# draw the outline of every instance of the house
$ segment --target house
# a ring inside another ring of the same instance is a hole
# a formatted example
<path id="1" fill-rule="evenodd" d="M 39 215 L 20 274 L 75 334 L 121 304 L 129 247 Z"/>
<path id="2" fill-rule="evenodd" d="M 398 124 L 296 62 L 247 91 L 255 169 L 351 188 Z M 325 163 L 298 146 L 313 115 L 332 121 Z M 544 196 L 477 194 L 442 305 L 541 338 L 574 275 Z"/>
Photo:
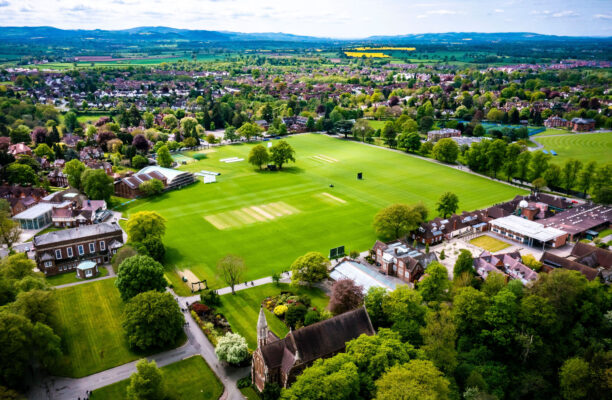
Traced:
<path id="1" fill-rule="evenodd" d="M 52 223 L 52 212 L 55 205 L 48 203 L 41 202 L 14 216 L 13 219 L 19 223 L 21 228 L 25 230 L 31 230 L 42 229 L 48 226 Z"/>
<path id="2" fill-rule="evenodd" d="M 0 198 L 7 200 L 11 209 L 11 215 L 16 215 L 35 205 L 46 195 L 46 191 L 44 189 L 18 186 L 0 186 Z"/>
<path id="3" fill-rule="evenodd" d="M 69 184 L 67 176 L 63 173 L 62 169 L 55 169 L 49 173 L 47 177 L 49 181 L 50 185 L 57 187 L 67 187 Z"/>
<path id="4" fill-rule="evenodd" d="M 114 187 L 116 195 L 125 198 L 134 198 L 139 196 L 142 194 L 140 190 L 140 185 L 145 182 L 154 179 L 160 180 L 166 189 L 167 187 L 167 180 L 166 176 L 155 170 L 144 173 L 138 173 L 134 175 L 121 178 L 115 181 Z"/>
<path id="5" fill-rule="evenodd" d="M 578 242 L 567 257 L 561 257 L 549 252 L 544 252 L 540 260 L 545 266 L 551 269 L 556 268 L 562 268 L 579 271 L 590 281 L 600 277 L 606 284 L 612 284 L 612 251 L 587 244 L 587 243 Z"/>
<path id="6" fill-rule="evenodd" d="M 565 245 L 568 237 L 568 233 L 552 227 L 547 227 L 539 223 L 514 215 L 510 215 L 505 217 L 500 218 L 490 221 L 491 231 L 505 238 L 530 246 L 540 246 L 544 249 L 546 245 L 555 248 Z"/>
<path id="7" fill-rule="evenodd" d="M 99 271 L 96 263 L 92 261 L 83 261 L 77 266 L 76 270 L 76 274 L 78 278 L 82 279 L 86 279 L 94 277 L 98 275 Z"/>
<path id="8" fill-rule="evenodd" d="M 544 121 L 544 126 L 547 128 L 564 128 L 570 126 L 570 124 L 566 119 L 556 116 L 551 116 Z"/>
<path id="9" fill-rule="evenodd" d="M 461 137 L 461 131 L 457 130 L 458 129 L 446 128 L 442 128 L 444 129 L 428 131 L 427 136 L 428 141 L 437 141 L 442 138 Z"/>
<path id="10" fill-rule="evenodd" d="M 331 357 L 345 350 L 346 343 L 364 334 L 373 336 L 375 332 L 365 307 L 361 307 L 326 320 L 295 330 L 291 330 L 284 339 L 280 339 L 269 330 L 264 311 L 262 306 L 258 319 L 257 330 L 258 345 L 253 354 L 251 373 L 252 382 L 260 391 L 264 390 L 266 384 L 275 383 L 284 388 L 288 387 L 303 370 L 318 359 Z"/>
<path id="11" fill-rule="evenodd" d="M 123 244 L 123 230 L 115 223 L 101 223 L 99 224 L 89 225 L 57 231 L 35 236 L 32 243 L 38 269 L 48 276 L 75 270 L 82 261 L 91 261 L 99 264 L 108 263 L 112 257 Z"/>
<path id="12" fill-rule="evenodd" d="M 580 118 L 576 117 L 578 118 L 573 118 L 571 121 L 571 126 L 573 131 L 581 132 L 584 131 L 591 131 L 595 129 L 595 121 L 594 119 L 590 119 Z"/>
<path id="13" fill-rule="evenodd" d="M 479 256 L 473 260 L 473 266 L 478 276 L 485 280 L 490 273 L 500 273 L 508 279 L 514 279 L 519 280 L 524 284 L 535 281 L 538 276 L 536 272 L 522 263 L 522 257 L 518 251 L 495 255 L 492 254 L 487 251 L 483 251 Z"/>
<path id="14" fill-rule="evenodd" d="M 20 155 L 25 155 L 32 156 L 32 149 L 23 143 L 18 143 L 16 144 L 10 145 L 8 149 L 8 153 L 16 157 Z"/>
<path id="15" fill-rule="evenodd" d="M 455 237 L 468 233 L 483 232 L 488 229 L 487 218 L 486 212 L 479 210 L 472 212 L 463 212 L 461 215 L 455 214 L 448 218 L 442 218 L 438 217 L 430 221 L 421 224 L 417 230 L 413 231 L 410 235 L 411 238 L 422 244 L 432 244 L 441 242 L 445 239 L 449 240 Z"/>
<path id="16" fill-rule="evenodd" d="M 402 240 L 398 240 L 390 243 L 384 243 L 377 240 L 372 250 L 373 257 L 381 273 L 388 275 L 397 277 L 403 281 L 408 283 L 412 283 L 418 280 L 430 263 L 438 260 L 433 252 L 426 254 L 421 252 L 410 246 Z"/>

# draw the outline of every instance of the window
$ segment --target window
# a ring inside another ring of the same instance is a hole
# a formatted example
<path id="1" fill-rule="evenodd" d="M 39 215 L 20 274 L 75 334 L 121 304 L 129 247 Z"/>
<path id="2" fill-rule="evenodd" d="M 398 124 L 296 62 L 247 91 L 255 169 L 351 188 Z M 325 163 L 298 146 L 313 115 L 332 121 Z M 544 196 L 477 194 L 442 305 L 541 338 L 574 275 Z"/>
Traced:
<path id="1" fill-rule="evenodd" d="M 61 249 L 56 249 L 55 251 L 55 255 L 56 259 L 61 259 L 62 257 Z"/>
<path id="2" fill-rule="evenodd" d="M 78 245 L 78 253 L 79 255 L 83 255 L 84 254 L 84 250 L 83 245 Z"/>
<path id="3" fill-rule="evenodd" d="M 90 253 L 94 253 L 95 251 L 95 243 L 89 243 L 89 249 Z"/>
<path id="4" fill-rule="evenodd" d="M 99 244 L 101 252 L 102 251 L 106 250 L 105 246 L 105 242 L 104 241 L 100 241 Z"/>
<path id="5" fill-rule="evenodd" d="M 91 270 L 86 270 L 86 274 L 85 272 L 86 277 L 91 277 L 92 275 L 92 270 L 90 269 Z"/>
<path id="6" fill-rule="evenodd" d="M 67 250 L 67 255 L 69 258 L 73 257 L 73 251 L 72 247 L 68 247 Z"/>
<path id="7" fill-rule="evenodd" d="M 47 268 L 52 266 L 53 265 L 52 261 L 46 261 L 44 264 L 45 267 Z"/>

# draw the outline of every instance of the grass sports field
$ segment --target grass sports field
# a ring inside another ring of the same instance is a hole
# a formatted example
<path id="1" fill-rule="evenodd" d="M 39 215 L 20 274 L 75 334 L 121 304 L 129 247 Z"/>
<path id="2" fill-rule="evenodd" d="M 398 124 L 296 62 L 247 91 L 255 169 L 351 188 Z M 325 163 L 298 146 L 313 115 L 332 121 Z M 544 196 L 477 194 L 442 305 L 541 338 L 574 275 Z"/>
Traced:
<path id="1" fill-rule="evenodd" d="M 58 312 L 57 319 L 60 326 L 60 335 L 63 341 L 65 352 L 58 369 L 54 370 L 54 374 L 76 378 L 85 376 L 135 360 L 144 355 L 135 353 L 130 350 L 121 325 L 123 305 L 118 290 L 114 287 L 115 278 L 64 288 L 56 291 L 58 302 Z"/>
<path id="2" fill-rule="evenodd" d="M 163 367 L 161 369 L 168 394 L 168 398 L 173 399 L 182 399 L 207 400 L 218 399 L 223 392 L 223 385 L 201 356 L 197 355 Z M 129 383 L 129 379 L 127 379 L 101 388 L 93 391 L 90 400 L 112 400 L 127 399 L 126 392 Z"/>
<path id="3" fill-rule="evenodd" d="M 510 247 L 510 245 L 502 241 L 487 235 L 483 235 L 478 237 L 471 240 L 470 243 L 476 246 L 493 253 L 504 249 Z"/>
<path id="4" fill-rule="evenodd" d="M 582 161 L 584 163 L 591 161 L 595 161 L 600 165 L 608 162 L 612 162 L 612 132 L 607 133 L 577 134 L 559 135 L 548 137 L 538 137 L 537 141 L 541 143 L 547 151 L 554 150 L 558 155 L 553 157 L 551 161 L 560 164 L 572 158 Z"/>
<path id="5" fill-rule="evenodd" d="M 207 152 L 207 159 L 180 167 L 193 172 L 204 170 L 220 172 L 215 184 L 200 183 L 150 199 L 137 200 L 121 209 L 125 215 L 144 210 L 157 211 L 167 219 L 167 230 L 164 242 L 167 248 L 165 264 L 170 268 L 189 269 L 214 288 L 226 286 L 217 276 L 216 263 L 229 252 L 244 257 L 247 268 L 245 280 L 251 280 L 288 269 L 295 259 L 309 251 L 318 251 L 327 255 L 330 248 L 343 245 L 349 250 L 363 251 L 371 247 L 376 239 L 372 226 L 373 217 L 380 209 L 393 203 L 413 203 L 422 200 L 429 209 L 431 216 L 435 216 L 435 205 L 442 193 L 449 191 L 456 193 L 460 199 L 459 211 L 485 207 L 527 192 L 500 183 L 396 152 L 316 134 L 304 134 L 285 139 L 295 148 L 297 162 L 278 172 L 259 172 L 246 162 L 248 154 L 254 144 L 240 144 L 213 148 Z M 233 157 L 245 158 L 242 162 L 224 163 L 219 160 Z M 357 172 L 364 172 L 364 180 L 356 180 Z"/>
<path id="6" fill-rule="evenodd" d="M 260 306 L 266 297 L 277 295 L 284 291 L 290 291 L 300 295 L 304 294 L 309 296 L 312 302 L 312 306 L 316 307 L 320 310 L 325 308 L 330 300 L 319 288 L 313 288 L 309 289 L 304 287 L 294 288 L 287 284 L 282 283 L 277 286 L 273 284 L 267 284 L 236 292 L 236 295 L 228 294 L 221 297 L 222 303 L 218 309 L 227 319 L 234 332 L 238 333 L 247 339 L 250 348 L 255 350 L 257 342 L 257 332 L 256 327 L 259 314 Z M 272 313 L 265 310 L 267 322 L 271 331 L 282 339 L 288 332 L 288 327 Z"/>

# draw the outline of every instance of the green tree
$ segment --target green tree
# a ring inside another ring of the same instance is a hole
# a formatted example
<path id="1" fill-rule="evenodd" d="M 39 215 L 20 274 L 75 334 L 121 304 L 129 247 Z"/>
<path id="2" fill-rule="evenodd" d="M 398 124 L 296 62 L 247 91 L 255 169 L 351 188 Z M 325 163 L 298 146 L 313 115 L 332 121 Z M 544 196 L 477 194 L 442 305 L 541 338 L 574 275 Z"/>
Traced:
<path id="1" fill-rule="evenodd" d="M 551 154 L 546 154 L 539 150 L 534 152 L 533 153 L 530 164 L 531 170 L 531 174 L 532 172 L 531 179 L 532 181 L 542 176 L 548 167 L 548 163 L 551 157 Z"/>
<path id="2" fill-rule="evenodd" d="M 425 354 L 427 359 L 433 362 L 435 366 L 451 377 L 457 365 L 457 352 L 455 348 L 455 343 L 457 339 L 456 327 L 453 321 L 450 309 L 447 305 L 443 305 L 438 311 L 431 310 L 426 314 L 425 321 L 426 325 L 421 330 L 421 335 L 423 338 L 423 345 L 421 348 Z"/>
<path id="3" fill-rule="evenodd" d="M 471 252 L 465 249 L 462 249 L 456 261 L 454 266 L 453 275 L 455 279 L 459 277 L 466 272 L 473 276 L 474 272 L 473 263 L 473 258 Z"/>
<path id="4" fill-rule="evenodd" d="M 238 135 L 244 138 L 248 141 L 249 141 L 254 137 L 259 136 L 263 130 L 262 129 L 259 125 L 255 124 L 256 123 L 245 122 L 236 132 Z"/>
<path id="5" fill-rule="evenodd" d="M 423 300 L 419 292 L 410 288 L 406 285 L 401 285 L 387 295 L 383 300 L 383 309 L 387 319 L 392 324 L 390 328 L 399 333 L 404 341 L 408 341 L 413 344 L 420 344 L 421 340 L 419 331 L 420 327 L 424 325 L 424 318 L 426 309 L 422 304 Z"/>
<path id="6" fill-rule="evenodd" d="M 149 362 L 145 359 L 141 359 L 136 365 L 137 371 L 130 377 L 129 384 L 127 387 L 126 396 L 128 400 L 162 400 L 166 398 L 166 389 L 163 378 L 163 374 L 154 361 Z"/>
<path id="7" fill-rule="evenodd" d="M 425 141 L 421 143 L 421 145 L 419 151 L 423 156 L 429 156 L 429 155 L 433 150 L 434 146 L 432 142 L 428 141 Z"/>
<path id="8" fill-rule="evenodd" d="M 217 267 L 219 273 L 223 278 L 226 283 L 231 287 L 232 294 L 236 294 L 234 289 L 235 285 L 241 282 L 243 276 L 246 270 L 243 259 L 237 256 L 231 255 L 227 255 L 218 262 Z"/>
<path id="9" fill-rule="evenodd" d="M 580 172 L 578 176 L 578 185 L 583 192 L 585 196 L 590 189 L 592 185 L 595 173 L 597 168 L 597 164 L 595 161 L 591 161 L 585 165 L 585 166 Z"/>
<path id="10" fill-rule="evenodd" d="M 502 167 L 503 172 L 506 174 L 509 183 L 514 176 L 517 171 L 518 167 L 517 163 L 518 157 L 521 153 L 521 148 L 517 143 L 512 143 L 506 147 L 505 161 Z"/>
<path id="11" fill-rule="evenodd" d="M 345 353 L 341 353 L 336 356 L 328 359 L 320 359 L 314 362 L 313 365 L 303 371 L 297 378 L 290 388 L 283 390 L 281 398 L 284 400 L 317 400 L 321 399 L 350 400 L 360 398 L 359 393 L 359 375 L 357 367 L 354 363 L 349 355 Z"/>
<path id="12" fill-rule="evenodd" d="M 543 177 L 547 184 L 549 188 L 554 187 L 556 188 L 560 187 L 562 181 L 561 176 L 561 168 L 555 164 L 551 164 L 545 172 Z"/>
<path id="13" fill-rule="evenodd" d="M 141 155 L 136 155 L 131 159 L 131 163 L 132 167 L 137 169 L 141 169 L 148 165 L 148 161 L 147 158 Z"/>
<path id="14" fill-rule="evenodd" d="M 517 176 L 521 182 L 525 182 L 529 176 L 530 170 L 531 160 L 532 156 L 530 151 L 524 151 L 518 155 L 517 160 Z"/>
<path id="15" fill-rule="evenodd" d="M 448 297 L 448 291 L 450 288 L 450 284 L 446 267 L 438 262 L 434 261 L 427 266 L 423 280 L 419 282 L 418 289 L 422 296 L 424 301 L 430 302 L 435 301 L 441 301 Z"/>
<path id="16" fill-rule="evenodd" d="M 359 119 L 353 126 L 352 129 L 352 133 L 354 137 L 359 138 L 363 141 L 365 141 L 366 137 L 371 136 L 374 131 L 368 121 L 363 119 Z"/>
<path id="17" fill-rule="evenodd" d="M 11 130 L 9 135 L 12 143 L 26 143 L 26 144 L 31 142 L 30 132 L 30 128 L 25 125 L 20 125 L 15 128 Z"/>
<path id="18" fill-rule="evenodd" d="M 282 169 L 283 164 L 287 163 L 290 161 L 295 162 L 295 151 L 287 141 L 281 140 L 273 145 L 270 149 L 270 160 L 281 169 Z"/>
<path id="19" fill-rule="evenodd" d="M 406 151 L 415 152 L 419 150 L 421 145 L 421 138 L 419 134 L 415 132 L 410 132 L 408 133 L 403 133 L 399 135 L 398 140 L 398 146 L 406 149 Z"/>
<path id="20" fill-rule="evenodd" d="M 39 157 L 47 157 L 47 159 L 52 160 L 54 159 L 55 154 L 49 146 L 45 143 L 42 143 L 38 145 L 34 151 L 34 154 Z"/>
<path id="21" fill-rule="evenodd" d="M 455 163 L 459 154 L 459 148 L 456 142 L 450 138 L 443 138 L 438 141 L 433 148 L 433 156 L 436 160 L 441 161 L 447 163 Z"/>
<path id="22" fill-rule="evenodd" d="M 152 211 L 140 211 L 129 216 L 126 226 L 126 231 L 131 242 L 141 242 L 150 236 L 163 237 L 165 233 L 165 226 L 166 220 L 159 213 Z"/>
<path id="23" fill-rule="evenodd" d="M 572 159 L 568 159 L 564 164 L 561 171 L 561 176 L 564 187 L 567 192 L 575 186 L 579 173 L 582 168 L 582 163 L 578 160 Z"/>
<path id="24" fill-rule="evenodd" d="M 123 314 L 123 324 L 130 347 L 141 350 L 160 349 L 175 344 L 184 335 L 183 328 L 185 320 L 178 304 L 170 293 L 166 292 L 149 291 L 135 295 L 126 305 Z"/>
<path id="25" fill-rule="evenodd" d="M 169 114 L 165 116 L 164 115 L 163 122 L 167 129 L 172 130 L 178 127 L 178 121 L 177 119 L 174 115 L 170 114 Z"/>
<path id="26" fill-rule="evenodd" d="M 18 242 L 21 234 L 20 224 L 16 221 L 10 218 L 10 213 L 0 211 L 0 244 L 6 244 L 10 252 L 14 243 Z"/>
<path id="27" fill-rule="evenodd" d="M 224 135 L 224 139 L 229 141 L 232 142 L 238 139 L 238 135 L 236 133 L 236 129 L 234 126 L 230 125 L 229 125 L 225 128 Z"/>
<path id="28" fill-rule="evenodd" d="M 115 272 L 119 272 L 119 267 L 123 261 L 131 257 L 138 255 L 138 252 L 130 244 L 126 244 L 120 248 L 112 258 L 111 260 L 111 264 Z"/>
<path id="29" fill-rule="evenodd" d="M 34 170 L 28 165 L 23 165 L 18 163 L 14 163 L 9 165 L 5 169 L 8 182 L 11 184 L 30 185 L 36 184 L 38 182 L 38 178 Z"/>
<path id="30" fill-rule="evenodd" d="M 384 288 L 376 286 L 373 286 L 368 289 L 364 299 L 364 303 L 370 317 L 372 323 L 374 327 L 378 327 L 387 326 L 388 322 L 387 318 L 383 309 L 383 304 L 384 300 L 388 295 L 388 291 Z"/>
<path id="31" fill-rule="evenodd" d="M 198 123 L 196 119 L 192 117 L 185 117 L 181 119 L 180 124 L 183 131 L 184 136 L 187 137 L 197 137 L 196 127 L 198 126 Z"/>
<path id="32" fill-rule="evenodd" d="M 168 147 L 165 145 L 159 148 L 156 153 L 157 155 L 157 161 L 160 166 L 165 168 L 169 168 L 173 165 L 173 160 L 170 154 Z"/>
<path id="33" fill-rule="evenodd" d="M 81 177 L 83 173 L 86 169 L 86 166 L 82 162 L 77 159 L 74 159 L 67 162 L 64 167 L 63 172 L 67 177 L 70 186 L 77 189 L 81 189 L 82 186 L 81 181 L 82 183 Z"/>
<path id="34" fill-rule="evenodd" d="M 78 124 L 77 116 L 74 112 L 70 111 L 64 115 L 64 125 L 65 125 L 68 132 L 72 132 L 77 128 Z"/>
<path id="35" fill-rule="evenodd" d="M 445 192 L 440 198 L 437 204 L 437 210 L 440 215 L 446 218 L 456 212 L 459 204 L 459 200 L 456 194 L 449 192 Z"/>
<path id="36" fill-rule="evenodd" d="M 505 141 L 501 139 L 497 139 L 492 142 L 488 148 L 486 152 L 487 162 L 487 166 L 489 170 L 493 172 L 495 179 L 497 173 L 501 168 L 504 163 L 507 149 L 507 146 Z"/>
<path id="37" fill-rule="evenodd" d="M 612 163 L 609 163 L 598 168 L 595 174 L 593 181 L 592 197 L 595 202 L 602 204 L 608 204 L 612 203 Z"/>
<path id="38" fill-rule="evenodd" d="M 142 116 L 145 124 L 145 128 L 149 129 L 150 127 L 151 129 L 154 123 L 155 117 L 152 113 L 148 112 L 144 112 Z"/>
<path id="39" fill-rule="evenodd" d="M 269 158 L 269 154 L 266 148 L 262 144 L 258 144 L 252 148 L 249 154 L 248 158 L 248 162 L 257 167 L 261 169 L 263 165 L 267 164 Z"/>
<path id="40" fill-rule="evenodd" d="M 328 268 L 330 264 L 329 260 L 319 252 L 309 252 L 304 255 L 299 257 L 292 263 L 291 267 L 292 275 L 291 279 L 293 284 L 298 284 L 304 282 L 310 286 L 314 283 L 321 281 L 329 276 Z"/>
<path id="41" fill-rule="evenodd" d="M 405 364 L 393 366 L 376 381 L 377 392 L 375 400 L 445 400 L 449 398 L 449 382 L 430 360 L 412 360 Z"/>
<path id="42" fill-rule="evenodd" d="M 164 292 L 166 285 L 166 280 L 164 276 L 164 269 L 162 265 L 149 256 L 138 256 L 138 255 L 126 259 L 120 264 L 115 285 L 118 289 L 123 300 L 127 301 L 140 293 L 155 290 L 159 292 Z"/>
<path id="43" fill-rule="evenodd" d="M 588 363 L 580 357 L 575 357 L 565 361 L 562 366 L 559 372 L 559 379 L 563 398 L 567 400 L 577 400 L 586 398 L 589 387 L 588 383 L 590 379 L 590 368 Z"/>
<path id="44" fill-rule="evenodd" d="M 484 323 L 484 314 L 488 307 L 489 300 L 485 293 L 471 287 L 465 287 L 458 290 L 454 298 L 452 312 L 453 318 L 459 333 L 463 336 L 468 336 L 475 333 L 480 333 Z"/>
<path id="45" fill-rule="evenodd" d="M 249 351 L 246 339 L 238 334 L 230 332 L 228 332 L 219 339 L 215 348 L 215 352 L 219 360 L 229 362 L 227 363 L 238 365 L 249 356 Z"/>
<path id="46" fill-rule="evenodd" d="M 86 169 L 81 176 L 82 185 L 84 191 L 91 200 L 104 200 L 108 201 L 114 192 L 113 179 L 102 169 Z"/>
<path id="47" fill-rule="evenodd" d="M 150 180 L 143 182 L 139 185 L 139 191 L 146 197 L 154 195 L 161 194 L 165 189 L 164 185 L 162 181 L 158 179 L 150 179 Z"/>
<path id="48" fill-rule="evenodd" d="M 38 322 L 55 327 L 56 322 L 53 317 L 56 315 L 57 306 L 56 297 L 54 292 L 47 290 L 34 289 L 34 290 L 25 291 L 18 293 L 14 302 L 9 305 L 9 309 L 13 312 L 27 318 L 34 324 Z"/>
<path id="49" fill-rule="evenodd" d="M 423 207 L 412 206 L 404 204 L 392 204 L 378 212 L 374 218 L 374 228 L 378 236 L 383 238 L 392 240 L 406 236 L 410 232 L 417 228 L 425 219 L 427 215 L 427 211 Z"/>

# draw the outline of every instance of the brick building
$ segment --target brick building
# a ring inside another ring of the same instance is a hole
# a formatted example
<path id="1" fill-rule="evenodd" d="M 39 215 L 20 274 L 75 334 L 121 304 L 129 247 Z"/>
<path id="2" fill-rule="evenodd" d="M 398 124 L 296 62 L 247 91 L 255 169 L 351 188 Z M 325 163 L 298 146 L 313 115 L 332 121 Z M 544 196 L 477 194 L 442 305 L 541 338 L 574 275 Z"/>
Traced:
<path id="1" fill-rule="evenodd" d="M 35 260 L 39 269 L 47 276 L 54 275 L 75 270 L 82 261 L 91 261 L 99 265 L 110 262 L 111 258 L 123 244 L 123 230 L 115 223 L 102 223 L 93 225 L 88 225 L 75 228 L 51 232 L 34 237 L 33 242 L 33 249 L 35 253 Z"/>
<path id="2" fill-rule="evenodd" d="M 399 240 L 398 241 L 387 243 L 376 241 L 372 251 L 376 264 L 379 268 L 380 272 L 390 276 L 394 276 L 408 283 L 412 283 L 418 280 L 422 275 L 429 264 L 437 259 L 433 252 L 426 254 L 419 251 L 413 248 L 403 241 Z"/>

